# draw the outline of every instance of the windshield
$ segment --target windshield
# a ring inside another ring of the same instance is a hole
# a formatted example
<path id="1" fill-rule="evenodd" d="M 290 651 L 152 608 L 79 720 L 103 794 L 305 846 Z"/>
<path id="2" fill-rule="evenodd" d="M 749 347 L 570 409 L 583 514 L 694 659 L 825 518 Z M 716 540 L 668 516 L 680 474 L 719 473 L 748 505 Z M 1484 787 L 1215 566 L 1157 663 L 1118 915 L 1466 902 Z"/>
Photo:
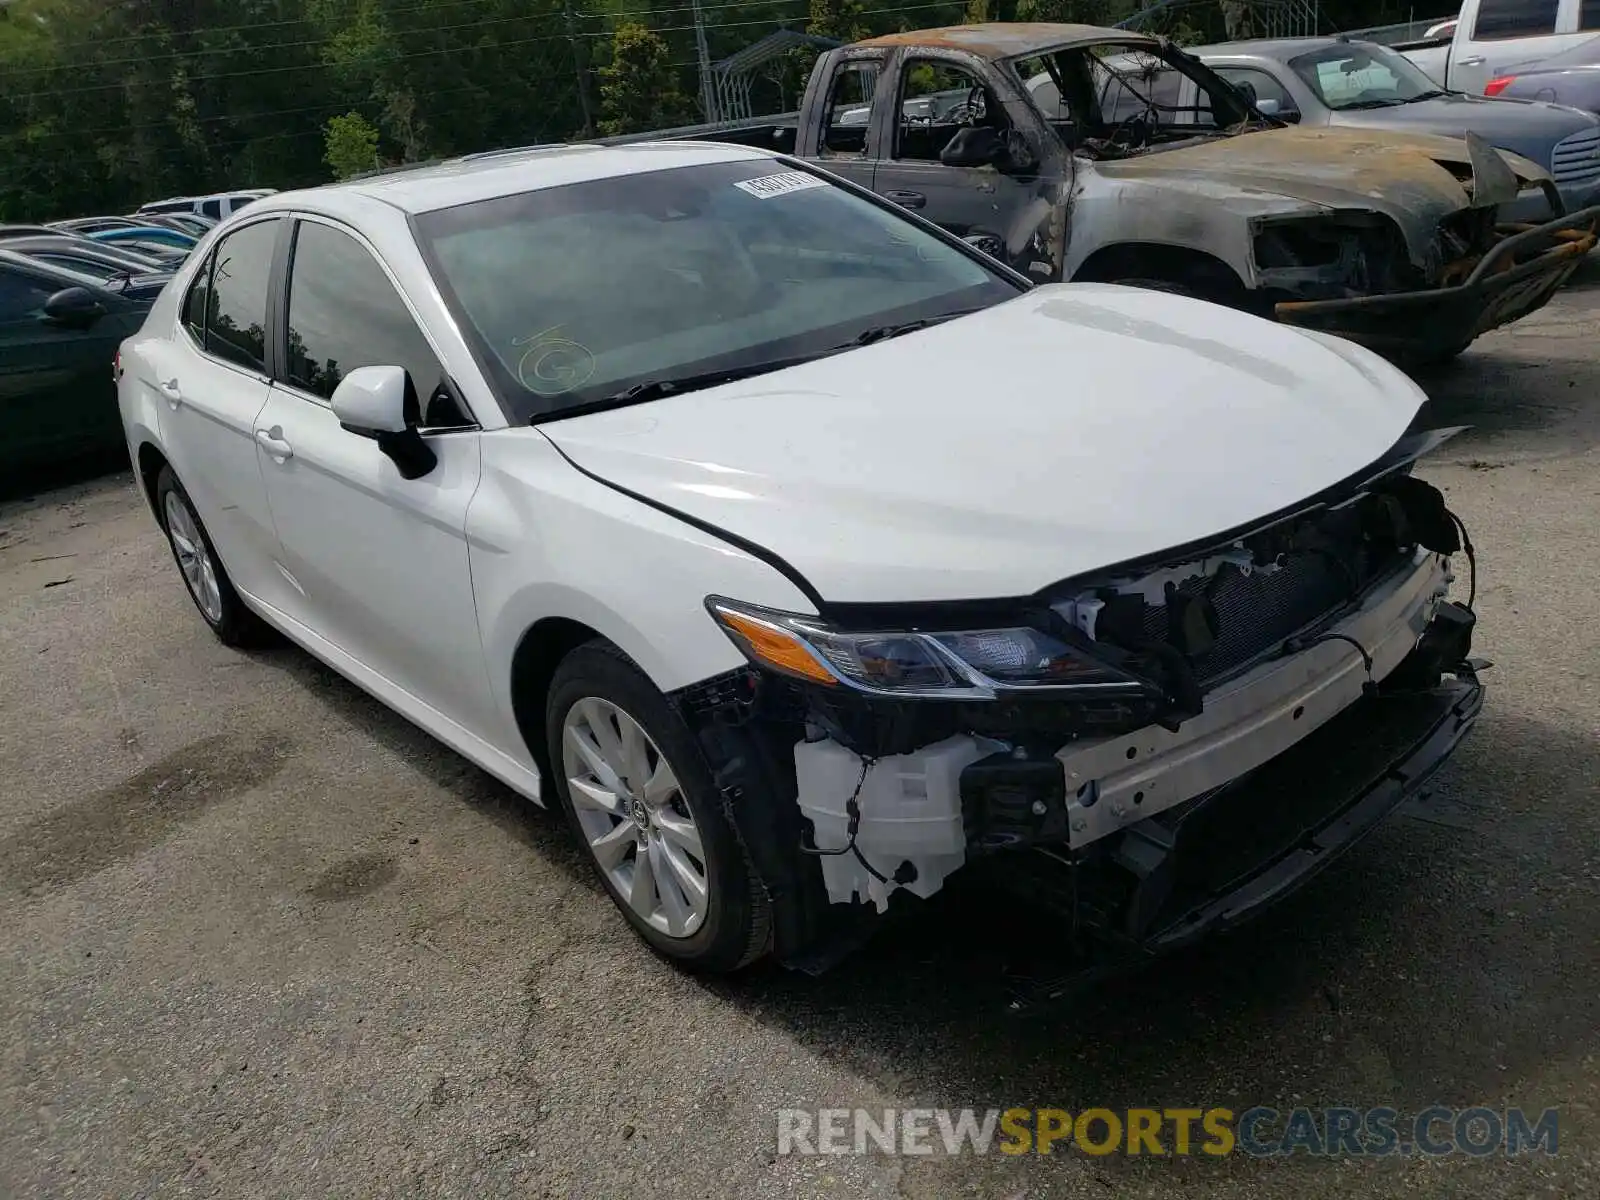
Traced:
<path id="1" fill-rule="evenodd" d="M 1150 46 L 1146 41 L 1108 41 L 1015 61 L 1015 66 L 1035 106 L 1074 151 L 1099 158 L 1125 158 L 1204 137 L 1241 132 L 1250 127 L 1253 114 L 1231 84 L 1187 54 L 1165 46 Z"/>
<path id="2" fill-rule="evenodd" d="M 1316 51 L 1291 59 L 1288 64 L 1328 108 L 1336 110 L 1386 107 L 1444 95 L 1437 84 L 1401 54 L 1379 45 L 1354 43 Z"/>
<path id="3" fill-rule="evenodd" d="M 522 421 L 560 415 L 602 402 L 648 397 L 651 385 L 721 371 L 742 373 L 852 346 L 902 324 L 935 320 L 1002 301 L 1024 290 L 967 253 L 869 201 L 782 162 L 763 159 L 632 174 L 513 195 L 420 215 L 415 221 L 420 241 L 444 296 L 510 408 Z"/>

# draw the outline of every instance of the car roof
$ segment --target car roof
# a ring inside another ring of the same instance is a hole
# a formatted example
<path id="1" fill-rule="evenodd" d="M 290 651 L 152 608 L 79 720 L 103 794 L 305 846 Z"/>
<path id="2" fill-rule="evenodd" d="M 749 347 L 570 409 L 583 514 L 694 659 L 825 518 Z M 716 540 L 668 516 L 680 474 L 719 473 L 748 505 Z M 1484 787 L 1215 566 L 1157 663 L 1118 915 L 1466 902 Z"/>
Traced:
<path id="1" fill-rule="evenodd" d="M 528 147 L 481 153 L 427 165 L 382 172 L 316 188 L 274 194 L 251 206 L 248 213 L 261 216 L 279 209 L 309 208 L 337 215 L 355 210 L 364 201 L 378 200 L 408 213 L 420 213 L 502 196 L 596 180 L 697 165 L 778 159 L 772 152 L 725 143 L 683 141 L 679 142 L 642 142 L 619 146 L 572 144 Z"/>
<path id="2" fill-rule="evenodd" d="M 1310 52 L 1345 45 L 1377 45 L 1359 40 L 1327 36 L 1245 40 L 1184 48 L 1189 53 L 1201 58 L 1234 56 L 1265 58 L 1282 61 Z"/>
<path id="3" fill-rule="evenodd" d="M 962 50 L 995 60 L 1023 57 L 1069 47 L 1100 42 L 1134 42 L 1156 45 L 1155 37 L 1134 31 L 1081 24 L 1038 22 L 975 23 L 975 24 L 892 33 L 855 43 L 856 47 L 903 47 L 908 49 L 939 48 Z"/>
<path id="4" fill-rule="evenodd" d="M 42 236 L 64 236 L 62 231 L 41 225 L 14 224 L 16 225 L 0 225 L 0 241 L 8 241 L 16 238 Z"/>
<path id="5" fill-rule="evenodd" d="M 13 251 L 0 244 L 0 264 L 28 270 L 33 274 L 46 276 L 58 284 L 67 281 L 78 283 L 88 282 L 103 287 L 103 281 L 54 263 L 42 261 L 30 254 Z"/>

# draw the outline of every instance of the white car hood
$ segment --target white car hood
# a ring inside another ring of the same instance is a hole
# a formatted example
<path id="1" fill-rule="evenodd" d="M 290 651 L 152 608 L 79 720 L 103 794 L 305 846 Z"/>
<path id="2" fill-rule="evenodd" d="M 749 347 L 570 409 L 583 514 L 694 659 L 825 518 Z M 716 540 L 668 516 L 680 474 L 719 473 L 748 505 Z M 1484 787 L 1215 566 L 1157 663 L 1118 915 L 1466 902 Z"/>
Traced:
<path id="1" fill-rule="evenodd" d="M 1106 285 L 1045 286 L 973 316 L 768 375 L 636 406 L 545 423 L 539 427 L 581 470 L 736 536 L 785 560 L 828 602 L 858 603 L 990 599 L 1028 595 L 1064 578 L 1220 534 L 1307 499 L 1379 459 L 1401 436 L 1426 397 L 1398 371 L 1354 345 L 1174 295 Z"/>

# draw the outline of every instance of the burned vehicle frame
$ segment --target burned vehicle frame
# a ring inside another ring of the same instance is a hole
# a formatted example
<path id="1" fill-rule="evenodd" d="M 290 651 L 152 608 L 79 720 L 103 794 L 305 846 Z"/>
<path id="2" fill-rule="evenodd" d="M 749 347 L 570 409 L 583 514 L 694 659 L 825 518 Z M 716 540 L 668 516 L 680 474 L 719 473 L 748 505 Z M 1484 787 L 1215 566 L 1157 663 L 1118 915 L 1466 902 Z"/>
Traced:
<path id="1" fill-rule="evenodd" d="M 1473 725 L 1482 706 L 1481 661 L 1471 658 L 1477 559 L 1465 529 L 1436 489 L 1412 476 L 1413 462 L 1457 431 L 1411 434 L 1360 475 L 1245 528 L 1011 600 L 902 606 L 820 604 L 818 618 L 765 613 L 711 596 L 706 603 L 752 663 L 670 697 L 698 740 L 727 814 L 772 904 L 774 957 L 789 966 L 820 971 L 860 944 L 901 891 L 928 898 L 958 869 L 987 875 L 1025 900 L 1056 935 L 1070 982 L 1122 969 L 1241 922 L 1316 875 L 1418 789 Z M 993 628 L 1037 630 L 1068 646 L 1110 683 L 1001 682 L 942 649 Z M 815 646 L 834 635 L 856 639 L 853 662 L 881 673 L 850 681 L 833 656 L 826 671 L 758 645 L 762 628 L 801 630 L 800 645 Z M 917 656 L 912 641 L 964 683 L 954 696 L 894 685 Z M 1466 604 L 1447 600 L 1454 555 L 1465 552 L 1473 581 Z M 1054 980 L 1034 989 L 1026 1004 L 1065 990 Z"/>
<path id="2" fill-rule="evenodd" d="M 1568 214 L 1547 171 L 1481 141 L 1374 131 L 1297 128 L 1258 113 L 1245 94 L 1164 38 L 1080 26 L 1020 24 L 916 31 L 869 40 L 825 55 L 808 88 L 797 150 L 857 179 L 854 164 L 840 161 L 805 116 L 827 109 L 835 75 L 870 64 L 880 77 L 866 121 L 874 191 L 905 203 L 1034 279 L 1121 282 L 1178 290 L 1285 322 L 1342 335 L 1406 363 L 1453 357 L 1481 333 L 1535 311 L 1562 285 L 1595 242 L 1600 206 Z M 907 124 L 930 119 L 905 99 L 911 72 L 931 62 L 957 68 L 982 88 L 983 102 L 949 106 L 950 136 L 936 163 L 904 161 L 898 148 Z M 1497 222 L 1499 206 L 1539 192 L 1548 200 L 1552 219 L 1534 226 Z M 1140 84 L 1159 75 L 1181 84 L 1179 104 Z"/>

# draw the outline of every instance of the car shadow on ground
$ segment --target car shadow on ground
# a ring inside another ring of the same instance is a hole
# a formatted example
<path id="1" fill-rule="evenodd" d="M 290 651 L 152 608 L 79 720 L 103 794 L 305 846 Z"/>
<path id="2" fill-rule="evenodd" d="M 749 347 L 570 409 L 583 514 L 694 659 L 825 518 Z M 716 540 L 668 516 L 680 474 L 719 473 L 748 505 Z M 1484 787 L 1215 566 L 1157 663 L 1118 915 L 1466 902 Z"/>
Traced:
<path id="1" fill-rule="evenodd" d="M 453 796 L 486 820 L 499 834 L 509 836 L 587 885 L 604 901 L 606 893 L 589 868 L 585 852 L 568 831 L 562 814 L 554 808 L 542 809 L 458 754 L 308 653 L 283 641 L 243 652 L 256 665 L 287 674 L 341 717 L 361 730 L 435 786 Z"/>
<path id="2" fill-rule="evenodd" d="M 1118 1105 L 1389 1104 L 1409 1112 L 1431 1103 L 1496 1103 L 1507 1085 L 1581 1053 L 1600 1017 L 1600 897 L 1588 880 L 1584 825 L 1563 842 L 1540 833 L 1569 824 L 1564 809 L 1582 804 L 1574 782 L 1600 777 L 1600 741 L 1579 739 L 1541 722 L 1490 714 L 1432 785 L 1470 819 L 1443 823 L 1402 810 L 1338 865 L 1247 928 L 1091 988 L 1062 1004 L 1017 1017 L 1006 1010 L 1015 983 L 1070 963 L 1063 929 L 1047 915 L 981 885 L 956 886 L 884 928 L 868 945 L 820 977 L 763 965 L 701 986 L 814 1052 L 917 1104 L 952 1106 L 1001 1104 Z M 495 836 L 509 835 L 606 905 L 610 903 L 558 812 L 539 810 L 306 654 L 286 646 L 254 653 L 255 661 L 290 675 L 428 779 L 485 817 Z M 607 937 L 632 937 L 618 917 Z"/>
<path id="3" fill-rule="evenodd" d="M 1448 457 L 1479 446 L 1498 435 L 1533 435 L 1531 441 L 1516 437 L 1512 451 L 1548 448 L 1560 454 L 1581 453 L 1600 443 L 1600 423 L 1592 419 L 1593 398 L 1600 395 L 1600 360 L 1592 352 L 1595 322 L 1592 295 L 1581 294 L 1600 290 L 1600 262 L 1595 262 L 1581 279 L 1570 284 L 1536 315 L 1479 339 L 1458 360 L 1415 373 L 1415 380 L 1430 397 L 1413 424 L 1417 429 L 1467 424 L 1471 429 L 1442 451 Z"/>
<path id="4" fill-rule="evenodd" d="M 1466 804 L 1472 822 L 1443 825 L 1402 811 L 1334 869 L 1246 928 L 1098 987 L 1055 1009 L 1019 1018 L 1003 1011 L 1002 975 L 1012 961 L 1039 961 L 1064 935 L 1039 913 L 992 896 L 954 894 L 819 979 L 768 971 L 757 978 L 714 984 L 727 999 L 920 1104 L 1250 1105 L 1259 1103 L 1388 1104 L 1410 1112 L 1433 1102 L 1496 1103 L 1510 1083 L 1586 1054 L 1600 1010 L 1594 982 L 1600 977 L 1600 905 L 1585 862 L 1587 829 L 1572 829 L 1563 808 L 1586 803 L 1571 781 L 1598 777 L 1600 740 L 1580 740 L 1541 722 L 1487 717 L 1433 786 Z M 1485 789 L 1489 764 L 1496 780 L 1516 782 L 1518 802 Z M 1536 831 L 1570 828 L 1566 844 Z"/>

